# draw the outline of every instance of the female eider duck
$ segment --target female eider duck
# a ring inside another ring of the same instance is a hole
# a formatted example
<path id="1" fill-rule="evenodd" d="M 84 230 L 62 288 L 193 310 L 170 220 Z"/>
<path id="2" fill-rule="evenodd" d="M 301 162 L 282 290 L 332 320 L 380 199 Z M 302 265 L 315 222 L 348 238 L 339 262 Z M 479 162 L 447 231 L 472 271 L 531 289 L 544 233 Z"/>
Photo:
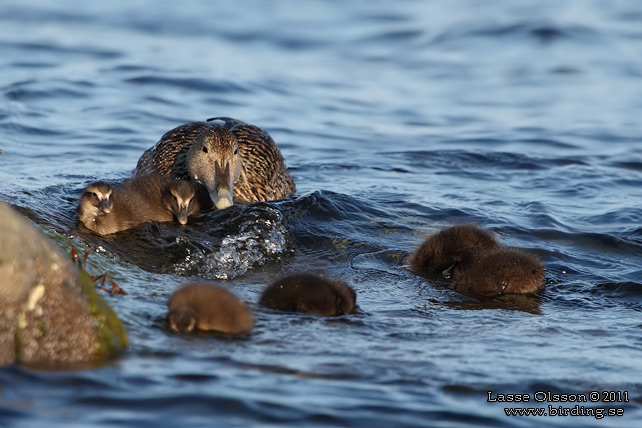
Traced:
<path id="1" fill-rule="evenodd" d="M 454 290 L 461 293 L 491 297 L 503 294 L 524 294 L 534 292 L 544 287 L 544 275 L 545 269 L 537 257 L 515 248 L 498 247 L 489 251 L 478 252 L 471 250 L 466 250 L 459 254 L 459 260 L 453 270 L 452 280 L 450 287 Z"/>
<path id="2" fill-rule="evenodd" d="M 448 227 L 426 238 L 422 245 L 413 252 L 409 257 L 409 261 L 416 271 L 423 275 L 437 275 L 450 268 L 457 262 L 459 253 L 467 249 L 478 251 L 485 251 L 499 247 L 498 243 L 491 233 L 473 224 L 464 224 Z"/>
<path id="3" fill-rule="evenodd" d="M 205 122 L 195 122 L 180 126 L 164 134 L 155 146 L 144 152 L 136 165 L 135 176 L 154 172 L 184 180 L 191 180 L 199 184 L 199 192 L 208 192 L 217 209 L 225 209 L 235 202 L 254 202 L 275 200 L 285 198 L 296 190 L 295 184 L 286 167 L 285 162 L 274 140 L 262 129 L 235 119 L 221 117 L 209 119 Z"/>
<path id="4" fill-rule="evenodd" d="M 108 184 L 104 182 L 96 182 L 89 185 L 84 191 L 79 204 L 78 211 L 79 220 L 89 229 L 101 235 L 106 235 L 132 228 L 141 224 L 153 221 L 166 222 L 175 219 L 182 225 L 187 223 L 188 216 L 196 214 L 201 211 L 204 203 L 206 208 L 211 208 L 211 202 L 208 198 L 203 201 L 198 200 L 193 184 L 187 181 L 173 181 L 156 173 L 132 178 L 125 181 L 122 185 L 114 189 Z"/>
<path id="5" fill-rule="evenodd" d="M 276 281 L 264 290 L 259 301 L 260 305 L 275 310 L 307 313 L 320 316 L 338 316 L 353 313 L 356 303 L 356 294 L 352 288 L 344 282 L 309 273 L 303 273 L 289 276 Z"/>
<path id="6" fill-rule="evenodd" d="M 253 318 L 249 307 L 234 295 L 222 287 L 206 283 L 194 283 L 182 287 L 171 296 L 168 305 L 167 325 L 173 332 L 190 332 L 194 330 L 211 331 L 232 334 L 248 333 L 252 330 Z"/>

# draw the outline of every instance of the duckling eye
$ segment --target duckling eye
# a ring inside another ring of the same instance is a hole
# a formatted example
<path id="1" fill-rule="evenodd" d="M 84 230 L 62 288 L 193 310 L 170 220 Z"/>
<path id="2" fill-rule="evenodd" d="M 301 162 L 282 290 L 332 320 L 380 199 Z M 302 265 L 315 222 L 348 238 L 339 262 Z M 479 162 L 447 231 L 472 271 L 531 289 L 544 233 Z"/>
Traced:
<path id="1" fill-rule="evenodd" d="M 202 146 L 202 150 L 204 153 L 208 153 L 208 150 L 206 146 Z"/>

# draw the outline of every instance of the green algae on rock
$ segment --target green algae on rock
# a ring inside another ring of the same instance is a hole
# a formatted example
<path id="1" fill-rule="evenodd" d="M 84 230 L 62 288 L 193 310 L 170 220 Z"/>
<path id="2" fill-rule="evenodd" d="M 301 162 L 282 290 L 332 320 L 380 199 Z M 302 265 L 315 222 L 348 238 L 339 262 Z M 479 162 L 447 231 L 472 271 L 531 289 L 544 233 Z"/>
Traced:
<path id="1" fill-rule="evenodd" d="M 97 292 L 93 282 L 86 272 L 80 272 L 65 255 L 28 221 L 7 205 L 0 202 L 0 364 L 18 363 L 39 368 L 67 368 L 82 367 L 104 361 L 116 355 L 127 346 L 126 332 L 121 322 L 113 311 Z"/>

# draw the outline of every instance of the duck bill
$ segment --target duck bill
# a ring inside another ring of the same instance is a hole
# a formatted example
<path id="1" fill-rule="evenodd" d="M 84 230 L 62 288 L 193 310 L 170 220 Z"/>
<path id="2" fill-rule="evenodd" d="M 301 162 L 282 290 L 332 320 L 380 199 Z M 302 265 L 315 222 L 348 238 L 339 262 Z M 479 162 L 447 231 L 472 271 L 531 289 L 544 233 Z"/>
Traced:
<path id="1" fill-rule="evenodd" d="M 224 170 L 217 161 L 215 165 L 215 179 L 213 189 L 208 189 L 212 200 L 217 209 L 224 209 L 233 205 L 233 186 L 230 173 L 230 165 L 227 163 Z"/>
<path id="2" fill-rule="evenodd" d="M 111 200 L 109 199 L 104 199 L 99 203 L 98 208 L 101 211 L 106 214 L 107 214 L 111 213 L 112 207 Z"/>
<path id="3" fill-rule="evenodd" d="M 186 225 L 188 221 L 187 207 L 185 206 L 186 207 L 181 207 L 176 215 L 178 220 L 179 224 L 184 225 Z"/>

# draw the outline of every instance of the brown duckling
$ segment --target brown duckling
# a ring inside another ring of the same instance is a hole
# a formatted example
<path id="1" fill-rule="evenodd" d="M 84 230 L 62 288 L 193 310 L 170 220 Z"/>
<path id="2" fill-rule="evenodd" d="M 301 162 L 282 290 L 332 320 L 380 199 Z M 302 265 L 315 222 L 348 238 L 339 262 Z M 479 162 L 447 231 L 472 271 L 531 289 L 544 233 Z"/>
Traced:
<path id="1" fill-rule="evenodd" d="M 81 222 L 89 228 L 95 218 L 110 213 L 112 206 L 112 200 L 111 198 L 113 190 L 109 184 L 102 181 L 92 183 L 84 190 L 78 209 L 78 216 Z"/>
<path id="2" fill-rule="evenodd" d="M 210 198 L 201 198 L 197 195 L 194 183 L 183 180 L 176 181 L 172 179 L 164 188 L 162 194 L 162 204 L 166 211 L 166 213 L 170 213 L 181 225 L 187 225 L 188 217 L 197 214 L 203 210 L 211 208 L 212 204 Z M 162 214 L 159 213 L 159 217 L 151 220 L 158 221 L 171 221 L 172 218 L 161 219 Z"/>
<path id="3" fill-rule="evenodd" d="M 158 173 L 182 180 L 190 180 L 198 184 L 202 191 L 207 192 L 217 209 L 225 209 L 235 202 L 248 202 L 269 201 L 283 198 L 296 191 L 295 183 L 290 175 L 278 147 L 268 133 L 258 127 L 230 118 L 212 118 L 205 122 L 195 122 L 180 126 L 164 134 L 155 146 L 144 152 L 137 164 L 135 175 Z"/>
<path id="4" fill-rule="evenodd" d="M 426 238 L 422 245 L 413 252 L 409 257 L 409 261 L 414 268 L 422 275 L 431 275 L 440 274 L 445 270 L 450 268 L 457 262 L 459 253 L 464 250 L 469 249 L 480 251 L 485 251 L 493 249 L 499 246 L 498 242 L 491 233 L 473 224 L 464 224 L 448 227 Z"/>
<path id="5" fill-rule="evenodd" d="M 129 229 L 144 223 L 154 221 L 164 222 L 171 221 L 175 218 L 182 224 L 186 224 L 188 216 L 200 212 L 201 208 L 192 183 L 188 182 L 172 181 L 158 173 L 133 178 L 125 181 L 121 186 L 113 189 L 107 183 L 101 182 L 93 183 L 88 186 L 81 198 L 78 211 L 79 220 L 89 229 L 101 235 L 105 235 Z"/>
<path id="6" fill-rule="evenodd" d="M 505 294 L 524 294 L 534 292 L 544 287 L 544 267 L 537 257 L 515 248 L 498 247 L 489 251 L 465 250 L 459 254 L 459 260 L 453 270 L 452 280 L 450 287 L 454 290 L 462 293 L 490 297 Z"/>
<path id="7" fill-rule="evenodd" d="M 344 282 L 309 273 L 289 275 L 273 283 L 264 290 L 258 304 L 268 308 L 284 311 L 309 313 L 320 316 L 338 316 L 353 313 L 356 303 L 356 293 L 349 285 Z"/>
<path id="8" fill-rule="evenodd" d="M 167 317 L 167 325 L 173 332 L 189 332 L 194 330 L 211 331 L 233 334 L 249 333 L 252 329 L 253 317 L 249 307 L 234 295 L 222 287 L 206 283 L 194 283 L 180 287 L 171 297 L 168 304 L 169 310 Z"/>

